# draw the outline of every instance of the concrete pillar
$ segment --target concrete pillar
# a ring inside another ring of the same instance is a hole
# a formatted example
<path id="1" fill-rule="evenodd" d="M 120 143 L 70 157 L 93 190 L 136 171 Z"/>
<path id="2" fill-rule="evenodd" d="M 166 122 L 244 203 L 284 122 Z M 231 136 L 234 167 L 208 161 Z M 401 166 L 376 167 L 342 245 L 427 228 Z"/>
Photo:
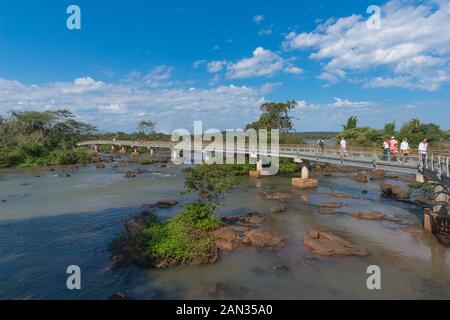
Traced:
<path id="1" fill-rule="evenodd" d="M 447 208 L 449 197 L 445 189 L 442 185 L 438 184 L 436 184 L 434 188 L 435 198 L 435 204 L 433 208 L 434 213 L 441 214 L 448 214 Z"/>
<path id="2" fill-rule="evenodd" d="M 150 155 L 153 156 L 154 154 L 154 149 L 152 148 L 150 148 Z"/>
<path id="3" fill-rule="evenodd" d="M 250 171 L 249 174 L 252 177 L 256 177 L 258 178 L 262 176 L 263 167 L 263 163 L 261 158 L 262 157 L 258 156 L 257 157 L 256 171 Z"/>
<path id="4" fill-rule="evenodd" d="M 301 179 L 308 180 L 309 178 L 309 171 L 307 167 L 305 166 L 304 165 L 301 171 Z"/>
<path id="5" fill-rule="evenodd" d="M 137 150 L 137 148 L 135 148 L 133 154 L 132 152 L 132 156 L 133 156 L 137 157 L 140 156 L 140 154 Z"/>
<path id="6" fill-rule="evenodd" d="M 311 188 L 316 188 L 318 185 L 318 180 L 309 178 L 309 171 L 307 167 L 305 166 L 304 165 L 301 171 L 301 177 L 299 178 L 293 178 L 292 181 L 292 185 L 295 187 L 304 189 Z"/>
<path id="7" fill-rule="evenodd" d="M 260 172 L 262 172 L 263 168 L 263 163 L 261 158 L 259 158 L 257 162 L 257 166 L 256 164 L 257 169 L 256 170 Z"/>
<path id="8" fill-rule="evenodd" d="M 114 154 L 115 149 L 114 145 L 113 147 L 112 145 L 111 149 Z"/>
<path id="9" fill-rule="evenodd" d="M 125 147 L 122 146 L 120 152 L 120 154 L 126 154 L 126 150 Z"/>
<path id="10" fill-rule="evenodd" d="M 429 209 L 424 209 L 424 230 L 429 233 L 432 233 L 432 229 L 433 217 L 434 213 Z"/>
<path id="11" fill-rule="evenodd" d="M 418 172 L 416 175 L 416 182 L 422 183 L 426 182 L 425 181 L 424 177 L 422 173 Z"/>

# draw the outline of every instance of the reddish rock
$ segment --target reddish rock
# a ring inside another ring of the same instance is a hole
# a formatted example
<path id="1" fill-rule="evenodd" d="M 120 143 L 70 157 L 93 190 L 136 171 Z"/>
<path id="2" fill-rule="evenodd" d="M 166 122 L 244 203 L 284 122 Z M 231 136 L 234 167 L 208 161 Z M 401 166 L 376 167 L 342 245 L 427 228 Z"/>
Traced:
<path id="1" fill-rule="evenodd" d="M 382 192 L 382 196 L 393 199 L 398 200 L 408 200 L 409 198 L 408 192 L 400 187 L 389 184 L 382 183 L 380 186 Z"/>
<path id="2" fill-rule="evenodd" d="M 243 240 L 244 244 L 251 245 L 257 247 L 272 247 L 281 246 L 285 245 L 285 239 L 277 234 L 267 230 L 261 229 L 254 229 L 246 232 Z"/>
<path id="3" fill-rule="evenodd" d="M 353 213 L 349 213 L 349 216 L 359 219 L 366 220 L 380 220 L 385 218 L 385 216 L 383 213 L 377 212 L 357 212 Z"/>
<path id="4" fill-rule="evenodd" d="M 338 202 L 331 202 L 333 203 L 320 204 L 320 207 L 326 208 L 330 208 L 335 209 L 341 208 L 346 205 L 345 204 Z"/>
<path id="5" fill-rule="evenodd" d="M 282 213 L 287 211 L 288 207 L 285 205 L 280 205 L 272 207 L 268 210 L 272 213 Z"/>
<path id="6" fill-rule="evenodd" d="M 232 251 L 239 247 L 239 243 L 231 241 L 228 241 L 221 239 L 215 241 L 215 244 L 219 250 L 226 251 Z"/>
<path id="7" fill-rule="evenodd" d="M 370 179 L 373 180 L 380 180 L 384 179 L 385 175 L 385 171 L 384 170 L 376 169 L 372 169 L 371 171 L 371 175 Z"/>
<path id="8" fill-rule="evenodd" d="M 330 232 L 324 231 L 315 230 L 311 230 L 305 234 L 304 239 L 304 244 L 315 252 L 321 255 L 326 256 L 366 256 L 370 254 L 368 250 L 361 247 L 357 246 L 342 238 Z"/>
<path id="9" fill-rule="evenodd" d="M 367 171 L 361 171 L 352 177 L 353 181 L 354 180 L 361 183 L 365 183 L 368 182 L 368 175 Z"/>
<path id="10" fill-rule="evenodd" d="M 178 201 L 176 200 L 170 199 L 166 199 L 164 200 L 160 200 L 150 205 L 153 207 L 162 209 L 166 208 L 170 208 L 178 204 Z"/>

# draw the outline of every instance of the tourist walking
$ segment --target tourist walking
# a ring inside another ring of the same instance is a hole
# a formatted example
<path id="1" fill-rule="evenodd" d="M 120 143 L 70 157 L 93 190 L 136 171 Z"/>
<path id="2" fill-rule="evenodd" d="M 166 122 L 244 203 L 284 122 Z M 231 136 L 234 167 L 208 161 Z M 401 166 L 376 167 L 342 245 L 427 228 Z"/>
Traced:
<path id="1" fill-rule="evenodd" d="M 394 138 L 396 137 L 392 136 L 389 142 L 389 152 L 390 156 L 393 158 L 394 162 L 396 158 L 399 162 L 400 161 L 398 158 L 398 141 Z"/>
<path id="2" fill-rule="evenodd" d="M 383 146 L 382 144 L 383 152 L 383 160 L 387 161 L 388 160 L 389 150 L 389 144 L 388 139 L 384 139 Z"/>
<path id="3" fill-rule="evenodd" d="M 347 143 L 343 136 L 340 143 L 340 153 L 341 157 L 347 157 Z"/>
<path id="4" fill-rule="evenodd" d="M 324 154 L 325 144 L 325 140 L 321 138 L 321 139 L 318 140 L 317 144 L 319 147 L 320 153 L 323 154 Z"/>
<path id="5" fill-rule="evenodd" d="M 404 138 L 400 146 L 400 150 L 402 155 L 402 162 L 405 163 L 407 162 L 407 158 L 411 151 L 407 138 Z"/>
<path id="6" fill-rule="evenodd" d="M 423 139 L 423 140 L 419 145 L 419 159 L 420 161 L 421 167 L 425 168 L 426 167 L 427 159 L 428 141 L 427 139 Z"/>

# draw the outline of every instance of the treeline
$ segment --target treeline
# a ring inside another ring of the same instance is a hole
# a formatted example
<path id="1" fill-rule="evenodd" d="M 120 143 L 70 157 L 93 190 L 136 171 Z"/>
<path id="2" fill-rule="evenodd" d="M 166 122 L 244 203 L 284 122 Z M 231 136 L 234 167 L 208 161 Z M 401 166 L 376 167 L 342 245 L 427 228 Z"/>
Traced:
<path id="1" fill-rule="evenodd" d="M 358 126 L 358 117 L 350 117 L 343 126 L 343 131 L 337 136 L 336 141 L 338 144 L 342 137 L 344 137 L 349 145 L 353 146 L 368 147 L 380 147 L 385 139 L 389 139 L 393 136 L 400 141 L 405 138 L 407 138 L 411 148 L 417 148 L 419 144 L 423 139 L 427 139 L 434 149 L 447 148 L 450 144 L 450 130 L 445 131 L 440 128 L 440 126 L 432 123 L 423 123 L 418 119 L 412 119 L 398 128 L 395 122 L 385 124 L 382 129 L 377 129 L 366 126 Z"/>
<path id="2" fill-rule="evenodd" d="M 41 112 L 27 111 L 22 112 L 16 111 L 11 111 L 8 118 L 0 118 L 0 167 L 23 166 L 27 167 L 60 164 L 69 164 L 85 162 L 89 161 L 89 156 L 85 151 L 79 150 L 75 150 L 74 146 L 79 139 L 83 136 L 92 134 L 97 131 L 94 126 L 75 120 L 75 116 L 70 112 L 66 110 L 58 110 Z"/>

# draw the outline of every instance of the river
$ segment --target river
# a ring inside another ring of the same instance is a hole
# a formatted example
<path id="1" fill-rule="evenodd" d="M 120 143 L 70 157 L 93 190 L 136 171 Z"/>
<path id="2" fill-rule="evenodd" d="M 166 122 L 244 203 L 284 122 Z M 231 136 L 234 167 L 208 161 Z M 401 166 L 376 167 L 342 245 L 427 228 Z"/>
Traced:
<path id="1" fill-rule="evenodd" d="M 450 251 L 439 244 L 433 236 L 404 232 L 399 224 L 386 221 L 365 221 L 352 218 L 344 213 L 359 211 L 379 211 L 388 215 L 401 217 L 404 223 L 421 224 L 422 214 L 419 208 L 380 197 L 379 182 L 358 183 L 350 179 L 348 174 L 336 173 L 329 177 L 320 177 L 318 190 L 305 191 L 291 188 L 291 177 L 283 176 L 259 179 L 240 177 L 240 184 L 227 195 L 219 214 L 258 212 L 267 216 L 266 226 L 287 239 L 287 246 L 276 250 L 265 250 L 243 247 L 233 252 L 222 254 L 218 264 L 199 266 L 181 266 L 163 270 L 131 268 L 111 271 L 107 247 L 111 240 L 121 232 L 124 220 L 149 208 L 148 204 L 158 200 L 170 198 L 180 200 L 180 205 L 169 209 L 157 209 L 157 214 L 164 219 L 174 216 L 182 205 L 194 199 L 189 195 L 181 195 L 185 175 L 181 167 L 170 165 L 163 168 L 157 165 L 141 166 L 147 172 L 131 179 L 124 178 L 127 167 L 113 168 L 113 164 L 107 164 L 105 169 L 97 169 L 92 165 L 81 167 L 69 177 L 62 176 L 59 169 L 53 172 L 40 169 L 0 169 L 0 299 L 108 299 L 111 294 L 119 291 L 137 299 L 381 299 L 450 299 Z M 303 235 L 311 228 L 330 229 L 370 250 L 371 255 L 367 257 L 322 257 L 314 255 L 303 244 Z M 292 192 L 293 198 L 286 213 L 270 214 L 268 209 L 276 203 L 264 199 L 260 194 L 266 191 Z M 382 290 L 368 290 L 366 269 L 369 265 L 379 265 L 382 273 Z M 81 290 L 68 290 L 66 286 L 66 267 L 77 264 L 81 269 Z M 317 213 L 317 204 L 337 201 L 347 204 L 335 215 L 321 215 Z M 355 195 L 360 199 L 337 199 L 329 197 L 328 192 L 340 192 Z M 275 264 L 288 267 L 283 271 L 274 269 Z M 402 183 L 387 179 L 389 183 Z"/>

